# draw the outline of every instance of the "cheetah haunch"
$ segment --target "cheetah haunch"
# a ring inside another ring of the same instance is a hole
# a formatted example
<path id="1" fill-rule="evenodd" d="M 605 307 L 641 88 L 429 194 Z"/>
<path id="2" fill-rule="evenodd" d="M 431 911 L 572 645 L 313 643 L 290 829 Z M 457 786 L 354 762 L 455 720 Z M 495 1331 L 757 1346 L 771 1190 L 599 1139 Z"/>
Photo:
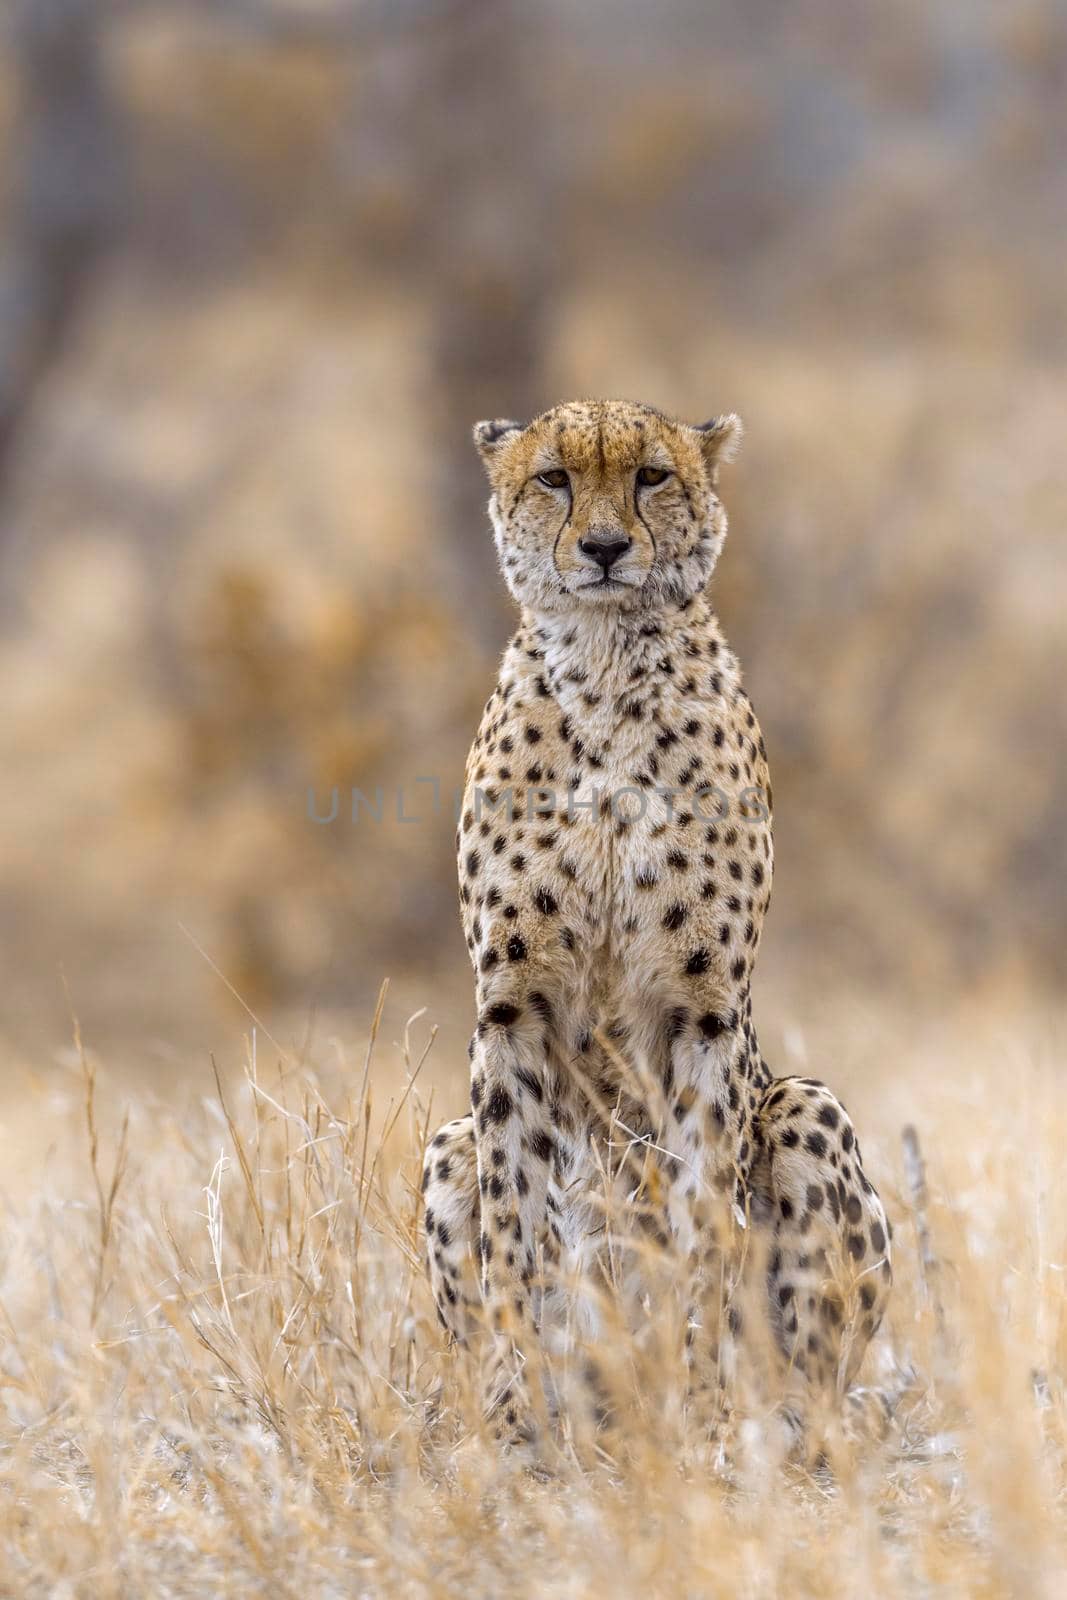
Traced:
<path id="1" fill-rule="evenodd" d="M 760 728 L 705 590 L 727 531 L 717 476 L 740 440 L 740 420 L 728 414 L 696 428 L 625 401 L 561 404 L 524 427 L 506 420 L 478 424 L 474 436 L 493 489 L 489 506 L 504 577 L 522 612 L 468 760 L 464 809 L 457 837 L 463 921 L 477 980 L 477 1027 L 471 1046 L 471 1113 L 443 1127 L 429 1143 L 424 1176 L 430 1278 L 441 1319 L 458 1342 L 488 1352 L 491 1407 L 508 1437 L 526 1436 L 545 1406 L 532 1400 L 533 1353 L 578 1324 L 596 1345 L 597 1295 L 575 1299 L 574 1282 L 619 1283 L 620 1240 L 631 1233 L 628 1285 L 657 1243 L 685 1263 L 692 1300 L 686 1355 L 694 1390 L 723 1386 L 750 1325 L 729 1302 L 740 1252 L 759 1262 L 761 1310 L 785 1389 L 834 1399 L 843 1395 L 882 1316 L 891 1283 L 887 1222 L 845 1110 L 826 1087 L 809 1079 L 772 1079 L 752 1027 L 750 983 L 772 879 L 771 791 Z"/>

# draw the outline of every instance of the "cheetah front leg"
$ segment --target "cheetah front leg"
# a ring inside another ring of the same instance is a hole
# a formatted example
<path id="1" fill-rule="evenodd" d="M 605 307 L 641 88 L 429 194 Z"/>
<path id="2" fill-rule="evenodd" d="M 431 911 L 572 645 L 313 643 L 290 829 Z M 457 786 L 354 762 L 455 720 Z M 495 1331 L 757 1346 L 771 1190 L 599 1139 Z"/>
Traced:
<path id="1" fill-rule="evenodd" d="M 486 1383 L 488 1407 L 504 1437 L 518 1439 L 532 1436 L 540 1391 L 537 1373 L 534 1292 L 546 1219 L 548 1179 L 554 1150 L 547 1065 L 551 1007 L 543 994 L 529 991 L 522 1000 L 499 1000 L 485 1006 L 479 1018 L 472 1049 L 471 1100 L 473 1111 L 481 1226 L 479 1243 L 484 1306 L 491 1336 Z"/>
<path id="2" fill-rule="evenodd" d="M 882 1202 L 864 1172 L 854 1128 L 843 1106 L 825 1085 L 809 1079 L 787 1078 L 773 1082 L 760 1103 L 757 1123 L 758 1157 L 752 1176 L 753 1207 L 768 1232 L 767 1288 L 772 1322 L 786 1366 L 787 1392 L 804 1412 L 813 1404 L 839 1404 L 853 1383 L 867 1347 L 882 1320 L 891 1287 L 890 1230 Z"/>
<path id="3" fill-rule="evenodd" d="M 661 1019 L 659 1111 L 653 1118 L 665 1182 L 667 1218 L 689 1302 L 686 1359 L 690 1403 L 701 1420 L 714 1427 L 724 1411 L 734 1369 L 733 1351 L 740 1315 L 734 1296 L 736 1268 L 745 1237 L 744 1199 L 751 1153 L 746 1131 L 756 1096 L 745 1076 L 750 1071 L 748 1034 L 742 1022 L 743 996 L 731 994 L 710 974 L 689 986 L 688 1004 L 672 1006 Z"/>

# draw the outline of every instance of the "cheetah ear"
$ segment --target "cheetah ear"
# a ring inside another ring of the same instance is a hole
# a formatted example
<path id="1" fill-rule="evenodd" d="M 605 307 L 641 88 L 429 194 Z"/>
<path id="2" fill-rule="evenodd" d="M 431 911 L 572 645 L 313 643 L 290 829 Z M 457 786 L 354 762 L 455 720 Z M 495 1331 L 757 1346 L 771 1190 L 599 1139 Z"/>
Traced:
<path id="1" fill-rule="evenodd" d="M 478 422 L 474 425 L 473 434 L 475 444 L 484 465 L 489 468 L 501 446 L 516 434 L 522 431 L 523 424 L 507 419 L 495 419 Z"/>
<path id="2" fill-rule="evenodd" d="M 743 425 L 738 415 L 731 413 L 718 416 L 696 427 L 702 453 L 708 470 L 714 472 L 718 465 L 735 459 L 743 437 Z"/>

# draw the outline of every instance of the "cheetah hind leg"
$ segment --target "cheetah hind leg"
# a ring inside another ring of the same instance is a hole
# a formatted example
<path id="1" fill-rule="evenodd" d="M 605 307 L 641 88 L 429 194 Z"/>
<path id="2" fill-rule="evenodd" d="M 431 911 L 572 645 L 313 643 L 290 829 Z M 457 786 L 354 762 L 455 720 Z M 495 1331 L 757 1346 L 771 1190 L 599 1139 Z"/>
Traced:
<path id="1" fill-rule="evenodd" d="M 469 1346 L 481 1321 L 482 1305 L 478 1263 L 479 1195 L 473 1117 L 469 1114 L 443 1125 L 428 1143 L 424 1157 L 422 1187 L 424 1198 L 428 1274 L 440 1322 L 457 1345 Z"/>
<path id="2" fill-rule="evenodd" d="M 426 1267 L 439 1319 L 453 1344 L 475 1359 L 486 1359 L 491 1342 L 482 1337 L 487 1331 L 485 1301 L 481 1286 L 480 1211 L 474 1117 L 469 1114 L 443 1125 L 428 1143 L 424 1156 L 422 1182 L 426 1244 Z M 522 1432 L 508 1427 L 507 1407 L 503 1402 L 509 1387 L 503 1376 L 494 1386 L 502 1392 L 499 1404 L 490 1408 L 498 1412 L 493 1425 L 498 1438 L 511 1444 L 526 1437 Z M 540 1373 L 552 1415 L 559 1407 L 548 1373 Z"/>
<path id="3" fill-rule="evenodd" d="M 860 1412 L 881 1409 L 884 1432 L 885 1407 L 878 1408 L 876 1391 L 852 1388 L 866 1350 L 882 1319 L 891 1287 L 890 1228 L 879 1196 L 864 1173 L 854 1127 L 843 1106 L 825 1085 L 810 1079 L 783 1078 L 770 1085 L 757 1109 L 758 1153 L 751 1180 L 754 1220 L 762 1224 L 766 1242 L 766 1282 L 772 1330 L 783 1361 L 784 1396 L 787 1412 L 801 1429 L 820 1410 L 844 1411 L 845 1426 L 855 1431 Z"/>

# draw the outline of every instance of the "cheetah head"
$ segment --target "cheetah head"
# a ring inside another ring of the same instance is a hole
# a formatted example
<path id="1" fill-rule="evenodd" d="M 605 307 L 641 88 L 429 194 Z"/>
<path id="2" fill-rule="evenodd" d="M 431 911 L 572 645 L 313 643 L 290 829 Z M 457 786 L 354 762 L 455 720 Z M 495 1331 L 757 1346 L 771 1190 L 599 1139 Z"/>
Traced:
<path id="1" fill-rule="evenodd" d="M 599 607 L 640 609 L 688 599 L 705 585 L 716 563 L 726 531 L 726 513 L 716 492 L 719 463 L 731 459 L 741 438 L 741 420 L 731 413 L 695 427 L 669 418 L 652 408 L 628 402 L 586 401 L 560 404 L 526 425 L 500 420 L 477 423 L 473 435 L 493 489 L 489 505 L 503 575 L 515 599 L 536 613 Z"/>

